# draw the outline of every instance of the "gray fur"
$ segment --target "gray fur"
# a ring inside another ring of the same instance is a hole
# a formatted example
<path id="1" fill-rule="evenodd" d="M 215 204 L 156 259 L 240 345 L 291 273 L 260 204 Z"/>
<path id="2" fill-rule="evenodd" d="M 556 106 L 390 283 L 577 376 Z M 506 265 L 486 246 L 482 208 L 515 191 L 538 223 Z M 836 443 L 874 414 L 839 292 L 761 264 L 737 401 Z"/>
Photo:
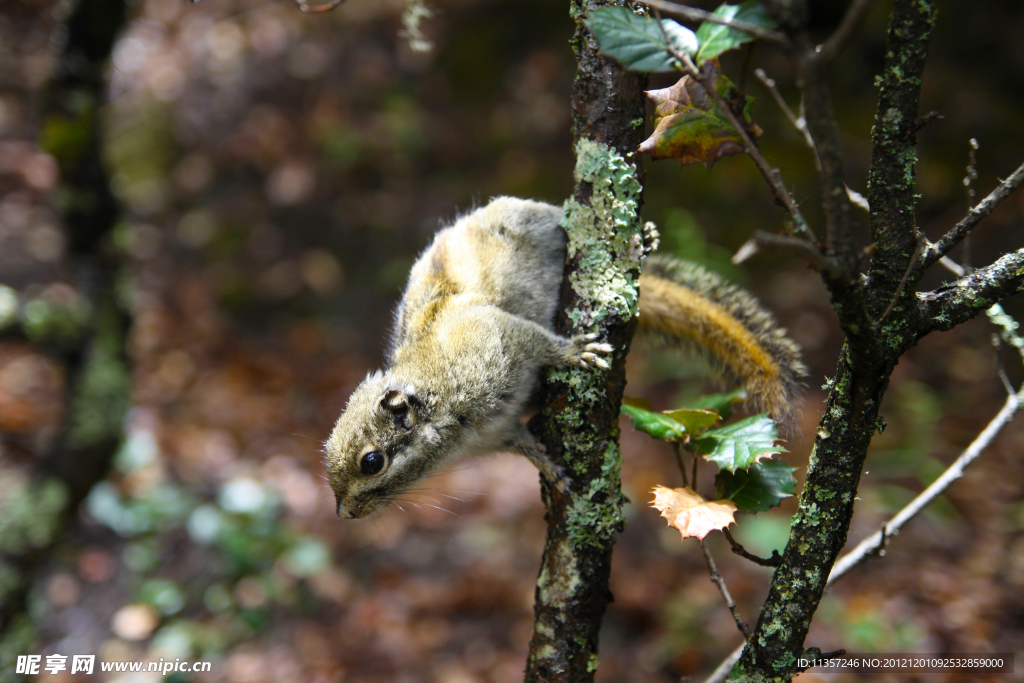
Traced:
<path id="1" fill-rule="evenodd" d="M 539 370 L 545 366 L 569 364 L 608 367 L 603 357 L 612 348 L 586 335 L 569 340 L 554 333 L 553 324 L 565 261 L 566 237 L 558 224 L 563 211 L 556 206 L 501 196 L 441 231 L 414 265 L 399 309 L 388 369 L 370 376 L 355 390 L 326 444 L 326 465 L 341 517 L 364 517 L 414 485 L 425 474 L 449 461 L 512 449 L 530 457 L 549 478 L 558 480 L 560 475 L 519 421 L 539 381 Z M 399 419 L 381 405 L 389 391 L 408 392 L 409 415 Z M 384 454 L 387 462 L 380 473 L 363 475 L 359 459 L 374 449 Z"/>

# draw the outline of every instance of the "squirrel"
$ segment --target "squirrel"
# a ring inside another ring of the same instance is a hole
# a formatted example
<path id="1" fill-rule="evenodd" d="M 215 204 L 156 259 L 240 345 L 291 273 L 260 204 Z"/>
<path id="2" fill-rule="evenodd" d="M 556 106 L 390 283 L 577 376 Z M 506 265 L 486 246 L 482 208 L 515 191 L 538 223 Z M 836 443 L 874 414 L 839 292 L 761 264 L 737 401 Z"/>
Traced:
<path id="1" fill-rule="evenodd" d="M 325 445 L 325 463 L 340 518 L 362 518 L 388 504 L 440 465 L 467 457 L 505 451 L 523 454 L 535 464 L 547 480 L 565 489 L 566 478 L 520 419 L 539 386 L 541 369 L 551 366 L 577 366 L 596 371 L 606 369 L 612 348 L 589 333 L 568 338 L 553 332 L 568 241 L 560 224 L 563 208 L 535 201 L 500 196 L 440 231 L 414 265 L 398 310 L 386 368 L 369 375 L 354 391 Z M 805 369 L 796 346 L 751 295 L 697 265 L 664 256 L 650 256 L 640 277 L 638 333 L 660 345 L 701 350 L 725 379 L 743 384 L 756 407 L 768 410 L 779 421 L 787 418 Z"/>

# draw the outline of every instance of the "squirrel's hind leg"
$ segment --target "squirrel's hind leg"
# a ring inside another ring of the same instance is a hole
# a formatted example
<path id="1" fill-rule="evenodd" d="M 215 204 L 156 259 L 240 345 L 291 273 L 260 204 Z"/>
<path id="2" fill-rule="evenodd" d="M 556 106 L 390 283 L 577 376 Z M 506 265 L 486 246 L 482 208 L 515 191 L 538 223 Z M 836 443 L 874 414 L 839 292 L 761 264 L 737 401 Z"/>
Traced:
<path id="1" fill-rule="evenodd" d="M 544 478 L 556 488 L 563 492 L 568 493 L 571 480 L 566 474 L 564 469 L 554 463 L 548 455 L 545 446 L 537 440 L 525 425 L 518 424 L 514 434 L 504 445 L 508 450 L 526 456 L 538 469 Z"/>

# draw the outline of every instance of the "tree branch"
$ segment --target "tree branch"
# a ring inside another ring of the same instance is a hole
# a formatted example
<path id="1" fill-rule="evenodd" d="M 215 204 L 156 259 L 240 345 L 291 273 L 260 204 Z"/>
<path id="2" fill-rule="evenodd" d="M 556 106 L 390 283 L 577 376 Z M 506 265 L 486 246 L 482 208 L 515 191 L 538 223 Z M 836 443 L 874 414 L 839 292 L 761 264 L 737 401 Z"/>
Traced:
<path id="1" fill-rule="evenodd" d="M 895 535 L 902 527 L 949 487 L 952 483 L 961 477 L 966 468 L 982 453 L 1017 412 L 1024 401 L 1024 391 L 1009 395 L 1001 410 L 968 447 L 945 471 L 942 475 L 884 525 L 881 530 L 865 538 L 860 544 L 837 561 L 830 574 L 826 585 L 830 585 L 875 553 L 883 546 L 885 538 Z"/>
<path id="2" fill-rule="evenodd" d="M 936 17 L 936 7 L 931 3 L 920 3 L 913 0 L 896 0 L 890 18 L 879 100 L 872 137 L 872 157 L 868 180 L 868 199 L 871 209 L 871 234 L 874 247 L 869 272 L 874 298 L 869 302 L 877 319 L 888 304 L 908 267 L 916 243 L 915 194 L 916 135 L 918 128 L 918 103 L 928 44 Z M 911 288 L 916 279 L 913 273 L 907 286 Z M 910 307 L 907 312 L 912 315 L 917 311 Z M 898 314 L 903 308 L 902 304 L 895 309 Z"/>
<path id="3" fill-rule="evenodd" d="M 884 541 L 895 534 L 963 474 L 966 469 L 991 443 L 998 434 L 1011 420 L 1024 402 L 1024 390 L 1009 395 L 1002 409 L 968 447 L 941 476 L 891 519 L 884 524 L 881 530 L 865 538 L 852 550 L 841 557 L 835 564 L 825 585 L 830 586 L 868 558 L 877 553 L 883 546 Z M 746 642 L 738 647 L 714 670 L 704 683 L 721 683 L 726 680 L 745 649 Z"/>
<path id="4" fill-rule="evenodd" d="M 889 28 L 886 67 L 873 140 L 871 197 L 874 279 L 865 287 L 848 252 L 849 203 L 843 178 L 841 151 L 828 97 L 823 62 L 805 52 L 799 57 L 806 84 L 805 101 L 811 134 L 817 144 L 823 167 L 823 203 L 830 222 L 830 238 L 841 242 L 828 245 L 839 257 L 849 280 L 828 282 L 833 304 L 847 337 L 816 436 L 799 505 L 792 522 L 790 537 L 753 632 L 731 674 L 735 680 L 773 679 L 787 682 L 800 671 L 794 664 L 804 653 L 804 641 L 826 585 L 827 576 L 846 541 L 867 449 L 878 426 L 878 412 L 892 372 L 902 352 L 917 342 L 912 323 L 902 319 L 879 330 L 866 314 L 869 303 L 880 314 L 888 305 L 908 267 L 915 235 L 912 210 L 913 190 L 913 129 L 926 48 L 936 13 L 932 5 L 911 0 L 896 0 Z M 795 2 L 771 5 L 778 21 L 792 37 L 805 35 L 806 2 Z"/>
<path id="5" fill-rule="evenodd" d="M 917 298 L 921 312 L 917 333 L 919 338 L 935 330 L 946 331 L 974 317 L 1010 295 L 1024 291 L 1024 248 L 1005 255 L 991 265 L 964 276 L 955 282 L 930 292 L 918 293 Z"/>
<path id="6" fill-rule="evenodd" d="M 805 17 L 805 3 L 796 3 L 790 7 L 791 12 L 781 11 L 777 6 L 772 8 L 780 25 L 785 27 L 791 41 L 798 49 L 797 60 L 800 78 L 803 83 L 804 122 L 808 140 L 812 142 L 821 173 L 823 207 L 826 226 L 823 252 L 832 267 L 819 269 L 827 286 L 842 329 L 848 338 L 857 342 L 850 349 L 856 354 L 872 352 L 877 347 L 878 337 L 872 317 L 868 313 L 864 289 L 858 270 L 858 259 L 854 252 L 851 225 L 851 206 L 845 182 L 845 161 L 828 90 L 827 63 L 810 42 L 805 23 L 796 20 Z"/>
<path id="7" fill-rule="evenodd" d="M 685 70 L 693 78 L 700 82 L 708 95 L 740 136 L 744 146 L 744 150 L 751 158 L 765 179 L 779 204 L 787 210 L 793 222 L 793 231 L 816 247 L 818 241 L 799 208 L 797 203 L 783 182 L 779 170 L 768 163 L 754 141 L 746 125 L 731 109 L 714 86 L 710 72 L 705 73 L 698 69 L 688 54 L 676 51 L 670 47 L 672 53 L 683 65 Z M 709 61 L 705 66 L 712 67 Z"/>
<path id="8" fill-rule="evenodd" d="M 781 555 L 779 555 L 777 550 L 773 550 L 771 558 L 762 558 L 747 551 L 742 544 L 736 541 L 727 528 L 722 530 L 731 547 L 732 552 L 761 566 L 772 567 L 777 567 L 781 562 Z"/>
<path id="9" fill-rule="evenodd" d="M 834 262 L 807 241 L 789 235 L 779 235 L 758 231 L 745 243 L 738 250 L 731 260 L 735 264 L 740 264 L 761 250 L 771 250 L 791 253 L 804 259 L 818 271 L 833 276 L 839 276 L 838 267 Z"/>
<path id="10" fill-rule="evenodd" d="M 839 263 L 844 274 L 852 274 L 856 267 L 851 231 L 850 204 L 845 188 L 845 164 L 843 152 L 828 90 L 827 73 L 827 62 L 811 48 L 804 34 L 797 39 L 806 48 L 798 62 L 800 75 L 803 82 L 804 104 L 808 131 L 815 144 L 815 150 L 821 166 L 822 200 L 826 225 L 826 252 Z"/>
<path id="11" fill-rule="evenodd" d="M 778 89 L 775 81 L 768 76 L 764 69 L 759 68 L 754 71 L 756 77 L 767 87 L 781 110 L 797 131 L 801 133 L 807 145 L 815 155 L 816 170 L 821 171 L 821 162 L 817 155 L 817 150 L 813 139 L 807 127 L 806 120 L 803 115 L 798 118 L 785 101 Z"/>
<path id="12" fill-rule="evenodd" d="M 925 252 L 920 266 L 921 270 L 928 268 L 943 256 L 947 254 L 968 235 L 980 221 L 986 217 L 1004 200 L 1024 182 L 1024 163 L 980 202 L 969 210 L 968 214 L 935 243 L 930 244 Z"/>

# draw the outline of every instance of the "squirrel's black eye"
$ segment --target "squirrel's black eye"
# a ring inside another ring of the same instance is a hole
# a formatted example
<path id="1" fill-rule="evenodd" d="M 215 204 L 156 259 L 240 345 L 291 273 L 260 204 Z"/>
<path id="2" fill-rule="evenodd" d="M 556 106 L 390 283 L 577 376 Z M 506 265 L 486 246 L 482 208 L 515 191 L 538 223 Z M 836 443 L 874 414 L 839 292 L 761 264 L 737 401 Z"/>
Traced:
<path id="1" fill-rule="evenodd" d="M 368 475 L 375 475 L 381 471 L 385 462 L 385 458 L 383 454 L 378 451 L 372 451 L 363 455 L 360 462 L 360 468 L 363 474 Z"/>

